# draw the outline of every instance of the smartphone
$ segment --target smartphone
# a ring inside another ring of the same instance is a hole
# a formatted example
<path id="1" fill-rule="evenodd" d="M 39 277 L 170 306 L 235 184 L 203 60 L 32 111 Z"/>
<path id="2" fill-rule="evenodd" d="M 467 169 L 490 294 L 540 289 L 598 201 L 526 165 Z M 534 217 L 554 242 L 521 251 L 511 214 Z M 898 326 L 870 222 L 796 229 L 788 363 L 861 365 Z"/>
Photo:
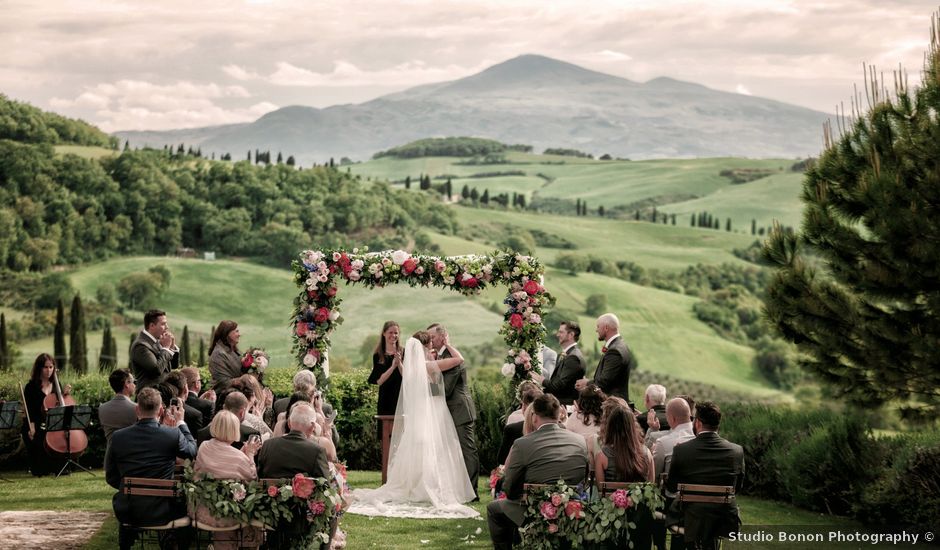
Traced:
<path id="1" fill-rule="evenodd" d="M 260 445 L 261 441 L 261 438 L 259 434 L 252 434 L 248 436 L 247 443 L 251 445 Z"/>
<path id="2" fill-rule="evenodd" d="M 171 407 L 175 407 L 179 406 L 181 402 L 179 398 L 175 397 L 173 397 L 172 399 L 171 397 L 170 405 Z"/>

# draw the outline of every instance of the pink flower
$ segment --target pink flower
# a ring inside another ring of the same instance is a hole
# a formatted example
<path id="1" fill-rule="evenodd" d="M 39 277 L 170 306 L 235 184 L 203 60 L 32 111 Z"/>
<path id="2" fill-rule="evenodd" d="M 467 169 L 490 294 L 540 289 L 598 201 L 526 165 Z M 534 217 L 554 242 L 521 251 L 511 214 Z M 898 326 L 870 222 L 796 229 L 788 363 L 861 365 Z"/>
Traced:
<path id="1" fill-rule="evenodd" d="M 541 503 L 540 508 L 540 512 L 543 517 L 548 520 L 556 519 L 557 515 L 557 509 L 550 501 L 546 501 Z"/>
<path id="2" fill-rule="evenodd" d="M 315 516 L 322 514 L 325 511 L 326 507 L 323 501 L 316 500 L 318 501 L 313 501 L 309 502 L 308 506 L 312 514 Z"/>
<path id="3" fill-rule="evenodd" d="M 341 257 L 341 254 L 338 252 L 333 252 L 332 257 L 334 262 L 339 261 Z"/>
<path id="4" fill-rule="evenodd" d="M 554 506 L 560 506 L 562 503 L 562 497 L 559 493 L 554 493 L 551 498 L 551 501 Z"/>
<path id="5" fill-rule="evenodd" d="M 314 483 L 312 479 L 304 477 L 303 474 L 297 473 L 292 480 L 292 490 L 294 495 L 299 498 L 304 499 L 308 498 L 312 494 L 314 487 Z"/>
<path id="6" fill-rule="evenodd" d="M 419 265 L 415 270 L 415 273 L 418 275 L 422 275 L 425 271 L 424 267 Z"/>
<path id="7" fill-rule="evenodd" d="M 242 501 L 246 496 L 246 490 L 244 486 L 240 484 L 238 484 L 233 487 L 232 492 L 233 498 L 237 501 Z"/>
<path id="8" fill-rule="evenodd" d="M 552 534 L 557 533 L 558 529 L 558 528 L 557 524 L 553 523 L 549 523 L 547 528 L 548 532 Z"/>
<path id="9" fill-rule="evenodd" d="M 359 272 L 357 271 L 350 271 L 348 274 L 348 278 L 349 280 L 354 282 L 360 280 L 361 276 Z"/>
<path id="10" fill-rule="evenodd" d="M 308 330 L 307 322 L 297 322 L 296 335 L 301 338 L 305 336 Z"/>
<path id="11" fill-rule="evenodd" d="M 565 513 L 569 518 L 574 519 L 578 518 L 582 516 L 582 505 L 580 501 L 574 500 L 569 500 L 565 507 Z"/>
<path id="12" fill-rule="evenodd" d="M 530 280 L 525 283 L 524 288 L 525 292 L 530 295 L 534 295 L 538 293 L 541 289 L 539 283 L 533 280 Z"/>
<path id="13" fill-rule="evenodd" d="M 446 263 L 441 260 L 436 260 L 434 264 L 434 268 L 438 273 L 442 273 L 446 268 Z"/>
<path id="14" fill-rule="evenodd" d="M 615 507 L 622 509 L 628 508 L 632 506 L 632 499 L 628 495 L 626 491 L 622 489 L 618 489 L 611 495 L 611 499 Z"/>
<path id="15" fill-rule="evenodd" d="M 542 321 L 540 315 L 534 313 L 530 315 L 530 322 L 534 324 L 538 324 Z"/>
<path id="16" fill-rule="evenodd" d="M 338 287 L 330 287 L 327 291 L 327 296 L 331 297 L 335 296 L 338 291 Z"/>
<path id="17" fill-rule="evenodd" d="M 325 307 L 320 307 L 322 308 L 317 309 L 315 315 L 314 313 L 314 318 L 315 322 L 319 323 L 325 321 L 329 318 L 330 313 L 329 309 Z"/>
<path id="18" fill-rule="evenodd" d="M 523 319 L 521 315 L 517 313 L 515 313 L 510 316 L 509 322 L 512 327 L 518 330 L 522 328 L 523 324 Z"/>
<path id="19" fill-rule="evenodd" d="M 267 494 L 272 498 L 277 496 L 279 492 L 277 486 L 273 485 L 269 486 L 267 490 Z"/>

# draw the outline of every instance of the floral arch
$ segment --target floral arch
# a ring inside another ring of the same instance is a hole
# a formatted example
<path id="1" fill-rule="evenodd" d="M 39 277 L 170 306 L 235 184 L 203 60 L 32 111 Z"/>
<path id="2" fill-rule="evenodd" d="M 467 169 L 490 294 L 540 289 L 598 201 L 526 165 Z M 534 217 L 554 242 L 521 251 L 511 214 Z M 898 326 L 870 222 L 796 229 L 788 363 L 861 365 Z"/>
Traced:
<path id="1" fill-rule="evenodd" d="M 508 291 L 504 302 L 507 308 L 499 333 L 503 336 L 508 348 L 503 374 L 514 377 L 514 382 L 527 378 L 530 371 L 539 371 L 539 351 L 546 333 L 541 317 L 554 303 L 554 299 L 542 286 L 544 268 L 536 258 L 506 251 L 491 254 L 442 257 L 410 254 L 402 250 L 374 252 L 354 248 L 350 253 L 344 250 L 305 250 L 292 265 L 300 292 L 296 298 L 292 322 L 294 342 L 293 350 L 300 364 L 314 371 L 319 381 L 325 383 L 328 376 L 328 355 L 332 333 L 343 321 L 340 311 L 339 282 L 362 285 L 371 288 L 400 283 L 418 286 L 447 288 L 468 295 L 477 294 L 489 286 L 505 285 Z"/>

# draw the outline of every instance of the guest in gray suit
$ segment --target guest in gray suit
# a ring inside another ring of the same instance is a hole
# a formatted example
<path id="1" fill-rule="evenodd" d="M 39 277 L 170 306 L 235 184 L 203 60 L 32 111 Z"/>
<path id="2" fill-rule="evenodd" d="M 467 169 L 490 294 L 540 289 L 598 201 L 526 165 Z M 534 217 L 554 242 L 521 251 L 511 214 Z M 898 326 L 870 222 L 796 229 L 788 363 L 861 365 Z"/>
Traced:
<path id="1" fill-rule="evenodd" d="M 152 387 L 163 381 L 163 379 L 171 370 L 179 367 L 179 349 L 175 342 L 175 337 L 169 330 L 165 311 L 151 310 L 144 315 L 144 327 L 132 345 L 131 352 L 131 370 L 137 383 L 137 392 L 146 387 Z"/>
<path id="2" fill-rule="evenodd" d="M 114 431 L 137 423 L 136 405 L 130 398 L 136 394 L 136 384 L 134 378 L 127 369 L 116 369 L 109 375 L 109 383 L 115 393 L 114 397 L 109 401 L 101 404 L 98 409 L 99 421 L 105 433 L 107 442 L 109 445 Z"/>
<path id="3" fill-rule="evenodd" d="M 242 373 L 241 355 L 237 347 L 241 335 L 236 322 L 228 320 L 223 320 L 217 326 L 210 342 L 208 367 L 212 378 L 212 388 L 218 393 L 231 379 L 241 377 Z"/>
<path id="4" fill-rule="evenodd" d="M 466 368 L 464 362 L 442 371 L 445 399 L 456 429 L 464 460 L 468 473 L 469 479 L 475 495 L 478 493 L 477 481 L 480 467 L 474 432 L 474 424 L 476 417 L 475 407 L 468 386 Z M 427 329 L 431 336 L 432 349 L 437 351 L 435 358 L 442 359 L 452 357 L 444 344 L 447 331 L 442 325 L 436 323 L 431 325 Z M 474 502 L 480 499 L 476 495 Z"/>
<path id="5" fill-rule="evenodd" d="M 588 471 L 587 444 L 582 436 L 568 431 L 557 423 L 561 407 L 558 399 L 547 393 L 535 399 L 528 409 L 534 421 L 534 431 L 516 440 L 507 459 L 503 485 L 508 499 L 493 501 L 487 505 L 488 523 L 492 541 L 495 549 L 507 549 L 512 547 L 524 518 L 525 507 L 521 501 L 524 483 L 553 483 L 561 479 L 573 486 L 584 481 Z"/>
<path id="6" fill-rule="evenodd" d="M 594 382 L 610 397 L 619 397 L 630 403 L 628 393 L 630 372 L 637 368 L 637 360 L 625 343 L 619 332 L 619 319 L 612 313 L 606 313 L 598 318 L 596 322 L 596 331 L 599 341 L 605 342 L 602 348 L 602 355 L 594 374 Z M 582 390 L 588 379 L 581 379 L 575 384 L 578 391 Z"/>

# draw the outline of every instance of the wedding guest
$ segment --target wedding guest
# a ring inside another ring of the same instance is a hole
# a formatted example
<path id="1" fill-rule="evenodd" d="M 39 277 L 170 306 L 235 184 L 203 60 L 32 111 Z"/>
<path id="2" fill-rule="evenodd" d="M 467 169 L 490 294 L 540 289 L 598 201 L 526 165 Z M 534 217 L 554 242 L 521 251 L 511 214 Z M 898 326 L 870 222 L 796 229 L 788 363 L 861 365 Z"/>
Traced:
<path id="1" fill-rule="evenodd" d="M 334 462 L 338 461 L 336 447 L 328 435 L 329 431 L 323 429 L 322 424 L 321 415 L 314 410 L 315 421 L 314 432 L 310 439 L 320 445 L 326 453 L 328 462 Z M 312 403 L 299 398 L 296 403 L 291 405 L 288 411 L 288 417 L 294 407 L 304 405 L 313 408 Z M 287 431 L 287 422 L 279 423 L 274 432 L 274 438 L 279 436 L 277 428 L 281 429 L 280 435 L 285 435 Z"/>
<path id="2" fill-rule="evenodd" d="M 647 388 L 644 394 L 644 404 L 647 409 L 645 413 L 641 413 L 637 412 L 637 421 L 644 435 L 651 427 L 650 422 L 654 416 L 657 420 L 651 424 L 656 430 L 663 429 L 669 429 L 669 425 L 666 413 L 666 398 L 667 392 L 665 387 L 659 384 L 651 384 Z"/>
<path id="3" fill-rule="evenodd" d="M 673 451 L 676 445 L 695 438 L 689 404 L 684 398 L 672 398 L 667 404 L 666 409 L 668 421 L 671 429 L 663 431 L 663 435 L 652 444 L 652 451 L 656 481 L 660 485 L 663 480 L 663 474 L 669 470 Z M 654 544 L 661 549 L 665 549 L 665 539 L 666 531 L 664 522 L 655 522 L 653 528 Z M 676 495 L 664 488 L 665 510 L 669 509 Z M 672 535 L 672 548 L 685 548 L 679 542 L 679 535 Z"/>
<path id="4" fill-rule="evenodd" d="M 574 413 L 568 417 L 565 425 L 568 430 L 583 435 L 587 445 L 589 464 L 589 468 L 592 472 L 594 468 L 594 457 L 600 448 L 598 437 L 602 420 L 602 407 L 607 397 L 594 382 L 589 382 L 579 394 L 578 398 L 574 403 Z"/>
<path id="5" fill-rule="evenodd" d="M 144 313 L 144 329 L 138 335 L 131 347 L 131 371 L 135 378 L 138 392 L 144 388 L 156 386 L 170 371 L 179 367 L 179 349 L 175 341 L 175 336 L 170 332 L 165 311 L 154 309 Z"/>
<path id="6" fill-rule="evenodd" d="M 557 361 L 554 372 L 547 373 L 543 370 L 543 375 L 533 374 L 532 378 L 543 385 L 545 392 L 555 395 L 563 405 L 571 405 L 580 393 L 575 386 L 578 380 L 584 376 L 586 371 L 586 365 L 583 355 L 577 345 L 581 330 L 577 323 L 570 321 L 562 321 L 555 335 L 563 352 Z"/>
<path id="7" fill-rule="evenodd" d="M 293 382 L 294 392 L 301 391 L 307 392 L 310 398 L 310 402 L 314 402 L 317 392 L 317 383 L 316 378 L 313 372 L 309 370 L 304 369 L 297 372 L 293 378 Z M 285 397 L 274 402 L 273 407 L 273 420 L 276 422 L 287 409 L 289 403 L 290 397 Z M 334 408 L 325 399 L 322 395 L 317 399 L 319 408 L 322 412 L 323 420 L 335 417 Z M 334 444 L 339 442 L 339 435 L 335 426 L 331 424 L 328 428 L 329 434 Z"/>
<path id="8" fill-rule="evenodd" d="M 107 402 L 101 404 L 98 409 L 99 422 L 105 433 L 107 444 L 109 445 L 114 431 L 137 423 L 136 406 L 131 399 L 136 393 L 136 385 L 133 375 L 126 369 L 115 369 L 109 376 L 109 384 L 115 393 L 114 397 Z"/>
<path id="9" fill-rule="evenodd" d="M 660 429 L 658 418 L 650 417 L 649 422 L 650 429 L 648 430 L 644 441 L 646 446 L 652 450 L 656 441 L 670 432 L 670 429 Z M 690 413 L 687 419 L 681 421 L 691 423 L 693 419 L 691 412 L 695 410 L 695 401 L 691 396 L 685 395 L 678 395 L 674 397 L 682 399 L 688 404 Z"/>
<path id="10" fill-rule="evenodd" d="M 587 459 L 584 438 L 566 430 L 556 422 L 561 405 L 553 395 L 545 394 L 536 398 L 526 412 L 533 417 L 534 430 L 516 441 L 510 452 L 502 484 L 508 498 L 491 502 L 486 506 L 490 534 L 495 550 L 511 548 L 518 535 L 518 529 L 524 518 L 525 506 L 522 501 L 524 483 L 553 483 L 561 479 L 573 487 L 584 480 L 587 469 Z"/>
<path id="11" fill-rule="evenodd" d="M 193 468 L 197 480 L 209 475 L 214 479 L 230 479 L 248 482 L 258 478 L 254 458 L 261 446 L 260 439 L 248 442 L 239 450 L 233 447 L 233 443 L 240 440 L 240 422 L 233 413 L 224 410 L 214 417 L 209 427 L 212 438 L 200 444 Z M 257 548 L 260 544 L 260 531 L 251 527 L 234 532 L 217 532 L 213 534 L 213 548 L 218 549 Z M 234 519 L 217 519 L 203 505 L 196 509 L 195 517 L 197 522 L 213 527 L 228 527 L 239 523 Z"/>
<path id="12" fill-rule="evenodd" d="M 524 380 L 519 385 L 517 389 L 517 397 L 520 402 L 520 407 L 509 414 L 506 420 L 506 425 L 522 421 L 524 417 L 524 412 L 521 404 L 522 396 L 527 392 L 531 390 L 536 390 L 539 394 L 544 393 L 539 383 L 532 380 Z"/>
<path id="13" fill-rule="evenodd" d="M 209 349 L 209 359 L 208 364 L 212 382 L 212 388 L 218 392 L 222 389 L 227 382 L 242 375 L 241 356 L 237 348 L 240 338 L 240 333 L 236 322 L 229 320 L 223 320 L 218 324 L 212 337 Z"/>
<path id="14" fill-rule="evenodd" d="M 500 446 L 497 455 L 497 464 L 505 464 L 506 459 L 513 444 L 516 440 L 524 435 L 524 419 L 520 421 L 506 424 L 503 429 L 503 434 Z M 521 409 L 524 417 L 528 408 L 537 397 L 543 394 L 542 390 L 538 387 L 534 385 L 529 385 L 522 388 L 521 397 Z"/>
<path id="15" fill-rule="evenodd" d="M 220 393 L 217 400 L 217 405 L 221 405 L 216 412 L 216 415 L 223 410 L 230 412 L 238 418 L 240 423 L 240 432 L 241 436 L 239 440 L 232 444 L 234 448 L 241 448 L 243 443 L 247 441 L 251 435 L 261 435 L 258 431 L 246 425 L 242 422 L 247 411 L 249 402 L 243 393 L 237 390 L 227 389 Z M 211 433 L 210 426 L 206 426 L 196 434 L 197 441 L 200 445 L 205 441 L 211 438 Z"/>
<path id="16" fill-rule="evenodd" d="M 48 473 L 57 466 L 56 461 L 52 460 L 45 449 L 45 442 L 46 432 L 44 428 L 45 416 L 43 401 L 48 395 L 54 392 L 52 379 L 53 373 L 57 369 L 55 359 L 49 354 L 43 353 L 38 355 L 34 361 L 29 382 L 23 387 L 23 391 L 28 418 L 24 415 L 21 434 L 28 453 L 30 472 L 35 476 L 41 476 Z M 64 396 L 71 392 L 71 386 L 67 385 L 61 388 Z"/>
<path id="17" fill-rule="evenodd" d="M 244 375 L 232 380 L 231 387 L 240 390 L 249 401 L 249 405 L 243 419 L 242 423 L 256 430 L 261 434 L 262 440 L 266 440 L 271 437 L 273 433 L 271 429 L 263 420 L 265 413 L 266 407 L 263 390 L 257 378 L 250 375 Z"/>
<path id="18" fill-rule="evenodd" d="M 400 371 L 403 351 L 400 341 L 400 328 L 398 323 L 394 321 L 385 321 L 382 330 L 372 355 L 373 367 L 367 382 L 379 386 L 377 415 L 394 415 L 401 387 L 402 379 Z"/>
<path id="19" fill-rule="evenodd" d="M 179 370 L 185 378 L 188 390 L 188 394 L 186 398 L 186 404 L 195 408 L 202 413 L 204 422 L 208 424 L 214 415 L 216 393 L 211 389 L 202 394 L 201 398 L 199 394 L 202 390 L 202 382 L 200 373 L 197 367 L 189 366 Z"/>
<path id="20" fill-rule="evenodd" d="M 296 391 L 289 397 L 289 401 L 287 411 L 280 413 L 275 426 L 273 429 L 273 437 L 279 437 L 284 435 L 288 432 L 287 425 L 288 412 L 293 408 L 294 404 L 298 402 L 305 402 L 309 404 L 311 403 L 311 394 L 302 390 L 300 391 Z"/>
<path id="21" fill-rule="evenodd" d="M 620 328 L 619 319 L 613 313 L 606 313 L 597 319 L 595 328 L 598 340 L 604 343 L 602 350 L 602 356 L 595 371 L 593 380 L 609 397 L 618 396 L 629 403 L 628 393 L 630 372 L 636 369 L 637 361 L 634 354 L 630 351 L 619 332 Z M 589 380 L 581 379 L 575 385 L 579 392 Z"/>
<path id="22" fill-rule="evenodd" d="M 176 389 L 176 397 L 180 399 L 185 415 L 185 420 L 192 433 L 196 433 L 209 423 L 210 417 L 207 421 L 200 410 L 186 403 L 189 391 L 185 376 L 179 371 L 173 371 L 166 376 L 164 382 L 172 386 Z"/>
<path id="23" fill-rule="evenodd" d="M 601 452 L 595 454 L 594 470 L 598 486 L 605 481 L 614 482 L 653 482 L 655 478 L 653 459 L 649 449 L 644 445 L 635 416 L 625 401 L 616 397 L 611 397 L 604 404 L 603 421 L 600 432 Z M 652 510 L 642 507 L 636 511 L 633 521 L 637 527 L 629 531 L 630 541 L 634 550 L 649 550 L 652 544 L 653 524 Z"/>

